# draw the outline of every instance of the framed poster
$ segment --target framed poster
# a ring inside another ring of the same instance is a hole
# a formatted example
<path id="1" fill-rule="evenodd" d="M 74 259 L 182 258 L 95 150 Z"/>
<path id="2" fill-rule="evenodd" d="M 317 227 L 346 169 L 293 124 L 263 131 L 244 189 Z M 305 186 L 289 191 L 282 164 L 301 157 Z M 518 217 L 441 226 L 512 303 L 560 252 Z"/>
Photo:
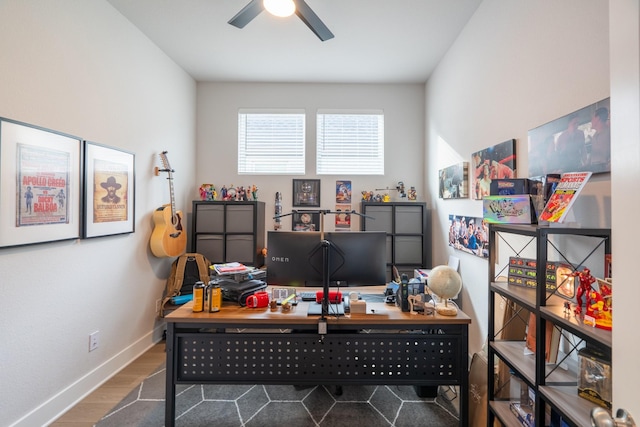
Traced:
<path id="1" fill-rule="evenodd" d="M 588 171 L 595 173 L 605 173 L 611 171 L 610 126 L 610 97 L 600 101 L 528 131 L 529 177 L 551 174 Z"/>
<path id="2" fill-rule="evenodd" d="M 351 218 L 352 212 L 351 205 L 339 204 L 341 205 L 336 205 L 335 212 L 335 231 L 349 231 L 351 228 Z"/>
<path id="3" fill-rule="evenodd" d="M 0 118 L 0 197 L 0 247 L 7 247 L 79 238 L 81 228 L 82 142 L 80 138 L 5 118 Z"/>
<path id="4" fill-rule="evenodd" d="M 300 231 L 304 232 L 311 231 L 320 231 L 320 213 L 317 211 L 307 211 L 302 210 L 300 211 L 294 211 L 292 221 L 292 231 Z"/>
<path id="5" fill-rule="evenodd" d="M 320 179 L 293 179 L 293 207 L 320 207 Z"/>
<path id="6" fill-rule="evenodd" d="M 135 194 L 134 154 L 114 148 L 86 141 L 85 148 L 84 224 L 83 237 L 88 238 L 117 234 L 134 233 Z"/>
<path id="7" fill-rule="evenodd" d="M 439 171 L 439 198 L 446 199 L 454 199 L 467 198 L 469 185 L 468 176 L 468 162 L 460 162 L 460 163 L 450 166 Z"/>
<path id="8" fill-rule="evenodd" d="M 472 184 L 471 191 L 474 199 L 481 199 L 486 195 L 490 195 L 490 184 L 493 179 L 511 179 L 516 178 L 516 143 L 515 138 L 487 148 L 472 154 L 472 161 L 471 166 Z"/>

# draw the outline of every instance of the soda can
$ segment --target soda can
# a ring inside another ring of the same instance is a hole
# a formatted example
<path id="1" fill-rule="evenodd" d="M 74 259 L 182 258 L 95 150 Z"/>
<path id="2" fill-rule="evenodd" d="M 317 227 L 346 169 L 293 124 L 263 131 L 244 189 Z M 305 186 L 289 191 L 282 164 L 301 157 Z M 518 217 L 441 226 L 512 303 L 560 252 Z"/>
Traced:
<path id="1" fill-rule="evenodd" d="M 222 303 L 222 293 L 220 285 L 210 282 L 208 288 L 208 312 L 217 312 L 220 310 Z"/>
<path id="2" fill-rule="evenodd" d="M 200 312 L 204 311 L 205 306 L 205 302 L 206 294 L 205 296 L 206 288 L 202 281 L 199 281 L 194 284 L 193 289 L 193 305 L 192 312 Z"/>

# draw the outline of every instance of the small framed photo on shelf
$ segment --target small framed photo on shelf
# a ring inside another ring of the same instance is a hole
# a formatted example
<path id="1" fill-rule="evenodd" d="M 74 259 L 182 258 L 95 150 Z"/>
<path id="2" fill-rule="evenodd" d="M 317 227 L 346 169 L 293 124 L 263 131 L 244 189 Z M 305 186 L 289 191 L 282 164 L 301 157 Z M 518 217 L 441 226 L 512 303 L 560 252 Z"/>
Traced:
<path id="1" fill-rule="evenodd" d="M 320 179 L 293 179 L 293 207 L 320 207 Z"/>
<path id="2" fill-rule="evenodd" d="M 85 146 L 85 191 L 84 198 L 85 216 L 83 237 L 88 238 L 118 234 L 134 233 L 134 210 L 135 190 L 134 165 L 134 154 L 126 151 L 86 141 Z"/>
<path id="3" fill-rule="evenodd" d="M 0 247 L 7 247 L 80 238 L 81 228 L 82 140 L 76 137 L 5 118 L 0 118 L 0 184 L 3 191 L 0 194 Z"/>
<path id="4" fill-rule="evenodd" d="M 294 211 L 293 215 L 292 224 L 292 231 L 299 231 L 303 232 L 312 231 L 320 231 L 320 213 L 313 211 L 306 212 L 304 211 Z"/>

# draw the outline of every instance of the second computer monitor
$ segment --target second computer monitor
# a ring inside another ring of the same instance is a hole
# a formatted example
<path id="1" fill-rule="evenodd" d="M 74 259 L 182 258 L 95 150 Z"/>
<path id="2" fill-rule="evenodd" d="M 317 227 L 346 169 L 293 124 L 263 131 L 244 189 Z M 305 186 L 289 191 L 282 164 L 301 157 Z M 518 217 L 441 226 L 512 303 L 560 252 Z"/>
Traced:
<path id="1" fill-rule="evenodd" d="M 358 286 L 381 285 L 386 284 L 386 232 L 361 232 L 334 232 L 328 233 L 327 240 L 331 243 L 330 274 L 331 283 L 338 282 L 344 286 Z"/>
<path id="2" fill-rule="evenodd" d="M 329 286 L 356 286 L 381 285 L 386 282 L 386 232 L 330 232 L 324 234 L 325 245 L 323 245 L 320 232 L 297 232 L 269 231 L 268 235 L 267 250 L 267 282 L 272 285 L 319 287 L 323 285 L 324 275 L 323 253 L 326 244 L 329 256 L 328 273 Z"/>

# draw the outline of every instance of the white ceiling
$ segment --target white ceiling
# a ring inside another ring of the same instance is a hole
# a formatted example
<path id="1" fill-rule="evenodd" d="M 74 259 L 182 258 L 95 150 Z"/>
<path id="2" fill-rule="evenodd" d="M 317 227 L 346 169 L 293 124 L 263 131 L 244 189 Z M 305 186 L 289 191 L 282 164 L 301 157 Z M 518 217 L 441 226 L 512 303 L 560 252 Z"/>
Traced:
<path id="1" fill-rule="evenodd" d="M 459 34 L 479 5 L 482 0 L 306 0 L 308 4 L 336 37 L 323 42 L 295 15 L 288 18 L 277 18 L 264 11 L 241 30 L 227 23 L 250 0 L 107 0 L 197 81 L 359 83 L 423 83 Z"/>

